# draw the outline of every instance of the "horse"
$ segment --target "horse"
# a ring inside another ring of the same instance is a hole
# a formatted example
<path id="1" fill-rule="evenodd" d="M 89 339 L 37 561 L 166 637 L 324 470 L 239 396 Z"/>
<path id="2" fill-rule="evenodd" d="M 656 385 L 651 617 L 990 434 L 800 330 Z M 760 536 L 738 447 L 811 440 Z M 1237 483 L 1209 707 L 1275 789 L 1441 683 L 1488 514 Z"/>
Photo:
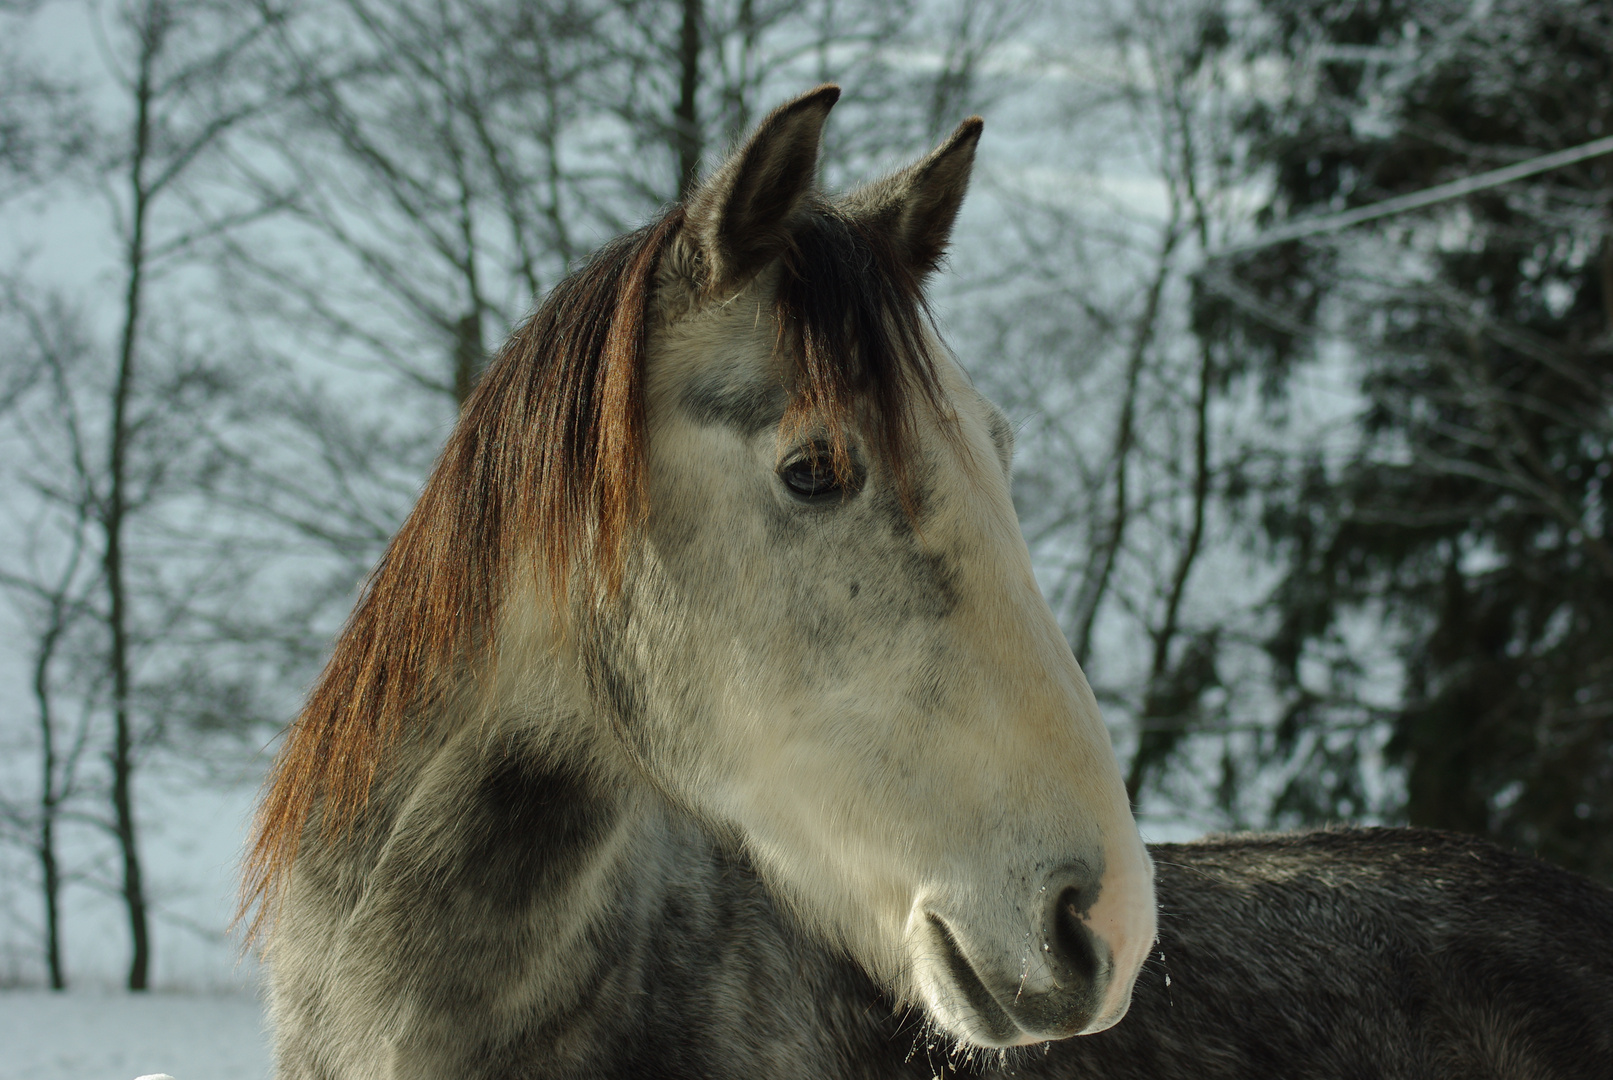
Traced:
<path id="1" fill-rule="evenodd" d="M 706 183 L 656 222 L 610 244 L 550 294 L 489 365 L 413 510 L 383 555 L 277 760 L 258 820 L 249 890 L 275 924 L 267 953 L 281 1077 L 606 1075 L 652 1049 L 696 1075 L 694 1046 L 751 1045 L 767 1068 L 793 1074 L 828 1050 L 835 1021 L 778 1033 L 744 1022 L 761 1007 L 837 1000 L 843 968 L 802 966 L 806 941 L 830 943 L 901 1001 L 918 1003 L 939 1029 L 979 1047 L 1007 1047 L 1100 1030 L 1119 1021 L 1156 933 L 1152 872 L 1095 699 L 1036 585 L 1009 494 L 1010 423 L 976 391 L 935 335 L 921 289 L 941 258 L 966 188 L 982 123 L 972 118 L 920 163 L 831 204 L 813 186 L 822 128 L 839 89 L 828 85 L 778 108 Z"/>
<path id="2" fill-rule="evenodd" d="M 825 85 L 777 108 L 682 204 L 607 246 L 555 288 L 503 347 L 467 403 L 415 507 L 381 558 L 270 771 L 244 870 L 243 904 L 265 955 L 279 1080 L 562 1077 L 936 1077 L 961 1068 L 1053 1077 L 1422 1076 L 1475 1061 L 1503 1075 L 1591 1075 L 1575 1062 L 1609 1060 L 1613 909 L 1600 887 L 1482 846 L 1420 833 L 1340 833 L 1146 848 L 1093 694 L 1035 583 L 1010 496 L 1013 429 L 943 346 L 924 302 L 964 197 L 983 124 L 973 117 L 918 163 L 832 201 L 814 186 L 821 132 L 839 89 Z"/>

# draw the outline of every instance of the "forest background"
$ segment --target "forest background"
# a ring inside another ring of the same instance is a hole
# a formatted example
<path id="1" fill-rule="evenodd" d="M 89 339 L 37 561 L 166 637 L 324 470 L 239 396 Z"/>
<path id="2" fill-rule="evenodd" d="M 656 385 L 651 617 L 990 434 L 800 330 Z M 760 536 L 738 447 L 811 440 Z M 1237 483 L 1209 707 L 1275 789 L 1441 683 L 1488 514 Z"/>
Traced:
<path id="1" fill-rule="evenodd" d="M 1144 831 L 1153 838 L 1346 821 L 1426 824 L 1476 833 L 1613 881 L 1613 544 L 1606 505 L 1613 444 L 1613 8 L 1586 0 L 126 0 L 95 3 L 0 0 L 0 985 L 223 986 L 252 978 L 227 935 L 234 862 L 258 781 L 368 569 L 399 522 L 487 357 L 539 296 L 600 243 L 671 202 L 772 104 L 825 80 L 845 87 L 827 136 L 824 183 L 841 189 L 910 160 L 971 112 L 988 118 L 980 168 L 935 301 L 949 343 L 1018 427 L 1015 498 L 1042 585 L 1104 707 Z M 1441 197 L 1353 222 L 1340 214 L 1432 189 Z"/>

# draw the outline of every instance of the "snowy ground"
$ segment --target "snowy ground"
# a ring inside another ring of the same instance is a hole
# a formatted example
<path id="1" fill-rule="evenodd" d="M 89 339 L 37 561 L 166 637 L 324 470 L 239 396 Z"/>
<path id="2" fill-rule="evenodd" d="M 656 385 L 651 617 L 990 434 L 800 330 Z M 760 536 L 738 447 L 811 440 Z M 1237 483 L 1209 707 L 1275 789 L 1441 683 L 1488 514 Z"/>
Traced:
<path id="1" fill-rule="evenodd" d="M 246 994 L 197 995 L 159 992 L 145 995 L 79 992 L 56 995 L 36 990 L 0 991 L 0 1080 L 132 1080 L 146 1074 L 168 1073 L 176 1080 L 264 1080 L 269 1074 L 271 1061 L 260 1002 Z"/>
<path id="2" fill-rule="evenodd" d="M 266 1080 L 272 1061 L 265 1035 L 263 1008 L 254 993 L 261 972 L 226 929 L 233 911 L 236 860 L 258 778 L 224 786 L 202 782 L 192 769 L 156 762 L 139 786 L 153 936 L 152 993 L 134 996 L 118 990 L 128 963 L 127 929 L 115 894 L 118 866 L 97 830 L 68 831 L 62 856 L 72 875 L 63 898 L 63 950 L 71 990 L 59 996 L 37 988 L 43 983 L 36 867 L 16 846 L 0 846 L 0 988 L 0 1051 L 0 1080 L 131 1080 L 144 1075 L 166 1073 L 178 1080 Z"/>

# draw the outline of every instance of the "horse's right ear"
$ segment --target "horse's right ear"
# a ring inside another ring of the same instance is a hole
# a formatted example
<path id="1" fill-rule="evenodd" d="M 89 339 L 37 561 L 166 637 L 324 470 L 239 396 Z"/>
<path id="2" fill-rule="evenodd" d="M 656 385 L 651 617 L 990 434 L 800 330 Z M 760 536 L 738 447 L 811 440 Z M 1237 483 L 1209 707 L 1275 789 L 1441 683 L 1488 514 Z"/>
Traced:
<path id="1" fill-rule="evenodd" d="M 862 220 L 878 223 L 891 236 L 910 265 L 922 275 L 934 272 L 943 256 L 969 182 L 983 121 L 977 116 L 964 120 L 946 141 L 916 165 L 847 195 L 843 205 Z"/>
<path id="2" fill-rule="evenodd" d="M 840 87 L 827 83 L 777 108 L 764 119 L 743 146 L 687 198 L 683 239 L 692 245 L 698 286 L 706 292 L 720 292 L 736 287 L 784 251 L 790 240 L 791 221 L 814 187 L 822 127 L 829 112 L 840 96 Z"/>

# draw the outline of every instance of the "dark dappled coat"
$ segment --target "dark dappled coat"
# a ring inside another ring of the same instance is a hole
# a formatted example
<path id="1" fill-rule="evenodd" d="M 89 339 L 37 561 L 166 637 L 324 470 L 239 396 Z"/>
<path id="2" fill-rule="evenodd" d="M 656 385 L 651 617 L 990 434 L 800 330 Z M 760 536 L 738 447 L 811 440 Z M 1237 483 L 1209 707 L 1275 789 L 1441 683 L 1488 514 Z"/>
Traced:
<path id="1" fill-rule="evenodd" d="M 806 1017 L 817 1037 L 843 1040 L 837 1063 L 824 1062 L 819 1076 L 928 1077 L 978 1074 L 1067 1080 L 1431 1080 L 1613 1078 L 1613 891 L 1537 860 L 1507 852 L 1473 838 L 1423 829 L 1338 829 L 1292 834 L 1213 837 L 1187 844 L 1153 845 L 1160 908 L 1159 945 L 1139 980 L 1129 1014 L 1112 1029 L 998 1057 L 950 1060 L 943 1042 L 928 1046 L 921 1031 L 892 1014 L 860 976 L 802 941 L 820 978 L 839 969 L 841 1016 L 781 1007 L 789 998 L 759 993 L 752 1003 L 756 1032 L 794 1041 L 792 1014 Z M 644 1030 L 634 1040 L 637 1048 L 612 1065 L 601 1061 L 598 1076 L 763 1076 L 735 1061 L 703 1059 L 699 1026 L 713 1018 L 726 1029 L 733 1019 L 681 1014 L 669 1002 L 662 1031 Z M 722 982 L 732 971 L 712 970 L 708 977 Z"/>
<path id="2" fill-rule="evenodd" d="M 1235 836 L 1153 847 L 1160 912 L 1159 949 L 1138 983 L 1129 1015 L 1112 1030 L 1056 1046 L 1046 1064 L 1022 1070 L 1024 1075 L 1119 1078 L 1479 1078 L 1613 1077 L 1613 892 L 1579 876 L 1464 836 L 1416 829 L 1343 829 L 1295 835 Z"/>
<path id="3" fill-rule="evenodd" d="M 1161 934 L 1124 1020 L 1107 1031 L 1006 1053 L 980 1052 L 970 1061 L 950 1057 L 945 1041 L 927 1034 L 917 1012 L 899 1012 L 855 965 L 793 928 L 743 862 L 710 845 L 654 909 L 637 911 L 631 940 L 593 975 L 595 991 L 550 1031 L 528 1031 L 515 1043 L 488 1043 L 467 1056 L 479 1066 L 454 1074 L 462 1080 L 534 1078 L 925 1078 L 975 1074 L 1079 1080 L 1381 1080 L 1605 1078 L 1613 1075 L 1613 892 L 1576 875 L 1464 836 L 1410 829 L 1342 829 L 1302 834 L 1230 836 L 1154 847 Z M 327 1076 L 283 1060 L 284 1076 Z M 527 810 L 545 818 L 565 814 L 554 806 Z"/>

